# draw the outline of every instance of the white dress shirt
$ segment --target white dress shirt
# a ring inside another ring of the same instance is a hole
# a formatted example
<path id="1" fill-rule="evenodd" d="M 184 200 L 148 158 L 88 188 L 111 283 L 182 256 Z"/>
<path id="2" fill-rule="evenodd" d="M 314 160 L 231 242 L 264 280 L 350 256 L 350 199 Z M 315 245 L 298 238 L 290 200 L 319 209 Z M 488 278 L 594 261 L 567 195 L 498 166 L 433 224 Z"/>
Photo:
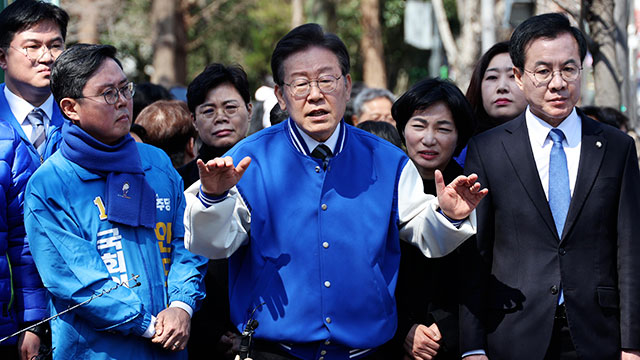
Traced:
<path id="1" fill-rule="evenodd" d="M 549 166 L 550 154 L 553 143 L 548 134 L 553 127 L 533 114 L 528 107 L 525 113 L 526 123 L 529 135 L 529 139 L 539 176 L 546 196 L 548 201 L 549 179 Z M 575 108 L 570 114 L 557 128 L 564 132 L 565 138 L 562 143 L 567 160 L 571 194 L 573 194 L 576 181 L 579 164 L 581 146 L 582 124 Z"/>
<path id="2" fill-rule="evenodd" d="M 4 91 L 4 95 L 15 118 L 21 126 L 27 138 L 30 139 L 33 128 L 31 124 L 26 118 L 29 113 L 35 108 L 39 108 L 44 112 L 43 121 L 45 128 L 45 132 L 49 130 L 50 120 L 52 117 L 54 100 L 52 93 L 44 103 L 37 107 L 35 107 L 24 99 L 11 92 L 5 84 Z"/>

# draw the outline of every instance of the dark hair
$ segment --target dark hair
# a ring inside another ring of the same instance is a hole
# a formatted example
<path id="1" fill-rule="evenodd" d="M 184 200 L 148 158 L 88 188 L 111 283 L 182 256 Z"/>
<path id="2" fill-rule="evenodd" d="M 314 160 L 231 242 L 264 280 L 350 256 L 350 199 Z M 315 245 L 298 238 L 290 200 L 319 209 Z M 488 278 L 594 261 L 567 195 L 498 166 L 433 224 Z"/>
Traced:
<path id="1" fill-rule="evenodd" d="M 31 0 L 17 0 L 0 12 L 0 47 L 4 49 L 8 48 L 16 33 L 26 30 L 39 23 L 46 20 L 50 20 L 56 23 L 60 30 L 63 40 L 65 40 L 69 18 L 68 14 L 61 8 L 46 2 Z"/>
<path id="2" fill-rule="evenodd" d="M 270 111 L 270 123 L 272 126 L 277 124 L 286 120 L 289 116 L 288 112 L 281 109 L 279 105 L 280 104 L 275 104 L 271 110 Z"/>
<path id="3" fill-rule="evenodd" d="M 381 121 L 374 121 L 370 120 L 359 123 L 356 127 L 373 134 L 392 143 L 393 144 L 402 149 L 403 142 L 397 130 L 394 126 L 387 122 Z"/>
<path id="4" fill-rule="evenodd" d="M 185 148 L 190 139 L 196 138 L 197 132 L 191 119 L 191 115 L 187 106 L 183 101 L 175 100 L 159 100 L 149 105 L 142 110 L 139 115 L 136 123 L 143 127 L 148 131 L 144 142 L 157 147 L 165 151 L 171 159 L 174 167 L 183 166 L 182 161 L 184 157 Z"/>
<path id="5" fill-rule="evenodd" d="M 477 62 L 474 68 L 470 82 L 465 95 L 471 106 L 473 112 L 478 123 L 477 130 L 479 131 L 486 130 L 496 125 L 484 108 L 482 94 L 482 82 L 486 71 L 492 59 L 497 55 L 505 53 L 509 54 L 509 41 L 495 43 L 491 48 L 487 50 Z"/>
<path id="6" fill-rule="evenodd" d="M 560 35 L 567 33 L 571 34 L 575 39 L 579 47 L 580 58 L 582 63 L 586 55 L 587 49 L 586 40 L 582 32 L 577 28 L 572 26 L 565 15 L 558 13 L 548 13 L 531 17 L 526 20 L 515 29 L 511 37 L 509 52 L 514 66 L 521 70 L 524 70 L 525 56 L 525 52 L 530 43 L 539 38 L 555 39 Z"/>
<path id="7" fill-rule="evenodd" d="M 334 34 L 324 32 L 321 25 L 311 23 L 298 26 L 292 30 L 279 40 L 272 54 L 271 61 L 271 66 L 273 78 L 275 83 L 281 87 L 284 83 L 284 61 L 293 54 L 304 50 L 311 47 L 320 47 L 329 50 L 335 54 L 340 64 L 342 75 L 347 75 L 350 70 L 350 58 L 346 46 L 339 37 Z"/>
<path id="8" fill-rule="evenodd" d="M 135 134 L 139 137 L 142 142 L 146 143 L 147 141 L 147 135 L 148 135 L 147 131 L 142 125 L 138 124 L 132 124 L 130 128 L 130 132 Z"/>
<path id="9" fill-rule="evenodd" d="M 133 100 L 133 121 L 135 122 L 138 116 L 143 109 L 149 105 L 159 100 L 169 100 L 173 99 L 172 94 L 167 89 L 160 85 L 147 82 L 136 84 Z"/>
<path id="10" fill-rule="evenodd" d="M 195 114 L 195 108 L 204 102 L 209 91 L 225 83 L 230 84 L 234 86 L 244 101 L 247 107 L 250 102 L 250 95 L 247 75 L 241 66 L 237 65 L 226 66 L 219 63 L 214 63 L 207 66 L 204 71 L 197 75 L 189 85 L 187 91 L 187 104 L 190 111 Z"/>
<path id="11" fill-rule="evenodd" d="M 452 113 L 454 123 L 458 133 L 458 138 L 454 155 L 458 155 L 465 146 L 475 130 L 475 120 L 470 106 L 467 100 L 457 86 L 449 81 L 437 78 L 428 78 L 420 81 L 398 99 L 392 106 L 392 115 L 396 122 L 396 127 L 403 140 L 404 138 L 404 129 L 409 119 L 413 116 L 414 112 L 424 110 L 440 101 L 444 102 Z"/>
<path id="12" fill-rule="evenodd" d="M 82 92 L 87 82 L 104 62 L 109 59 L 113 60 L 122 68 L 120 61 L 116 58 L 117 51 L 115 47 L 109 45 L 77 44 L 70 47 L 61 54 L 54 63 L 51 71 L 50 82 L 51 90 L 55 100 L 58 105 L 63 98 L 79 98 L 83 96 Z"/>
<path id="13" fill-rule="evenodd" d="M 614 108 L 608 107 L 588 106 L 580 107 L 580 109 L 584 114 L 593 118 L 598 121 L 612 126 L 622 130 L 628 129 L 629 121 L 628 117 L 619 111 Z"/>

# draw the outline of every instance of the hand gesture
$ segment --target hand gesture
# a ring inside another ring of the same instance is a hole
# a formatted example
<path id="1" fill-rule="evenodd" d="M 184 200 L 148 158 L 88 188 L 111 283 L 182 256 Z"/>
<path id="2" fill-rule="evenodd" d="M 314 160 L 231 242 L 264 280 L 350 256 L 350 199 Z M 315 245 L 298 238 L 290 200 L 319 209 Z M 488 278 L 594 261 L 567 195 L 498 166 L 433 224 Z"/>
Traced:
<path id="1" fill-rule="evenodd" d="M 436 190 L 440 208 L 447 217 L 457 220 L 465 219 L 476 207 L 482 198 L 487 195 L 488 189 L 481 189 L 481 185 L 477 181 L 477 175 L 473 174 L 466 176 L 459 176 L 450 183 L 449 185 L 445 186 L 442 173 L 436 169 L 435 176 Z"/>
<path id="2" fill-rule="evenodd" d="M 155 344 L 159 344 L 165 349 L 173 351 L 179 351 L 184 350 L 188 341 L 190 334 L 190 316 L 185 310 L 175 307 L 170 307 L 160 312 L 156 318 L 155 333 L 151 340 Z"/>
<path id="3" fill-rule="evenodd" d="M 412 359 L 426 360 L 430 360 L 437 355 L 442 337 L 439 331 L 438 327 L 435 323 L 428 327 L 420 324 L 414 324 L 405 338 L 403 345 L 404 349 Z"/>
<path id="4" fill-rule="evenodd" d="M 233 159 L 228 156 L 224 158 L 215 158 L 209 161 L 205 164 L 201 159 L 196 160 L 198 168 L 203 192 L 208 195 L 215 196 L 220 196 L 237 184 L 240 179 L 251 162 L 251 158 L 247 157 L 241 160 L 237 167 L 233 165 Z"/>
<path id="5" fill-rule="evenodd" d="M 19 336 L 18 341 L 18 345 L 19 355 L 21 360 L 29 360 L 35 357 L 39 354 L 40 342 L 41 342 L 39 336 L 29 331 L 25 331 Z"/>
<path id="6" fill-rule="evenodd" d="M 638 350 L 634 350 L 626 349 L 621 351 L 621 360 L 635 360 L 640 359 L 640 351 Z"/>

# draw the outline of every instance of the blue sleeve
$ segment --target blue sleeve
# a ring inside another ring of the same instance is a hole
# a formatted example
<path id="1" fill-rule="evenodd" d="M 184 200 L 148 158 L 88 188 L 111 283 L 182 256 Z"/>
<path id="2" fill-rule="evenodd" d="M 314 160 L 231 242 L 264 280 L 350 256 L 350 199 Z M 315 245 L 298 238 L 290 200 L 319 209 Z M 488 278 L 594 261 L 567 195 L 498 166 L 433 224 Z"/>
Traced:
<path id="1" fill-rule="evenodd" d="M 207 267 L 208 259 L 192 253 L 185 248 L 183 237 L 184 237 L 184 230 L 183 219 L 186 203 L 184 195 L 182 191 L 183 186 L 182 179 L 176 182 L 178 187 L 175 189 L 177 196 L 175 203 L 177 204 L 176 211 L 174 215 L 174 230 L 172 242 L 172 262 L 168 277 L 169 304 L 173 301 L 181 301 L 189 305 L 194 311 L 198 309 L 205 296 L 204 277 Z M 177 172 L 174 174 L 179 178 Z"/>
<path id="2" fill-rule="evenodd" d="M 33 257 L 40 273 L 44 284 L 53 297 L 55 306 L 59 309 L 64 309 L 88 300 L 91 296 L 102 293 L 118 285 L 111 278 L 93 243 L 83 238 L 79 226 L 66 210 L 67 205 L 65 201 L 67 194 L 59 190 L 60 186 L 50 186 L 43 190 L 53 179 L 62 179 L 56 174 L 41 172 L 42 167 L 32 178 L 27 187 L 28 197 L 25 202 L 25 225 L 28 235 L 31 240 Z M 142 302 L 132 290 L 124 286 L 119 287 L 73 310 L 73 316 L 83 319 L 85 323 L 99 331 L 107 330 L 116 331 L 125 335 L 132 334 L 141 336 L 150 324 L 151 314 L 143 308 Z M 73 188 L 73 184 L 67 184 L 68 188 Z"/>
<path id="3" fill-rule="evenodd" d="M 4 156 L 2 160 L 2 194 L 7 205 L 2 209 L 2 241 L 7 243 L 7 257 L 11 271 L 11 278 L 13 294 L 12 308 L 17 315 L 17 320 L 21 324 L 40 320 L 47 316 L 47 303 L 46 290 L 43 286 L 32 257 L 25 231 L 23 207 L 26 187 L 28 180 L 35 170 L 36 166 L 32 161 L 29 151 L 18 135 L 14 130 L 8 127 L 13 134 L 13 141 L 3 142 L 2 152 Z M 6 149 L 7 144 L 12 149 Z"/>

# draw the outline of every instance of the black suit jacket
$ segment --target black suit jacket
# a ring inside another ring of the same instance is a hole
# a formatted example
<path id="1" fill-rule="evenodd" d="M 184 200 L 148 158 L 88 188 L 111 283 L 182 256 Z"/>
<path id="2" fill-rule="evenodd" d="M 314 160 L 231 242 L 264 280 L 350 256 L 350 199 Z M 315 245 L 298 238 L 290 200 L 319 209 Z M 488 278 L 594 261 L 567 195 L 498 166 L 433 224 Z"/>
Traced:
<path id="1" fill-rule="evenodd" d="M 524 114 L 506 124 L 474 137 L 469 143 L 465 173 L 478 173 L 480 183 L 489 189 L 489 194 L 477 207 L 478 229 L 475 254 L 466 257 L 467 277 L 461 314 L 461 352 L 477 349 L 486 349 L 489 359 L 542 359 L 550 342 L 559 287 L 563 287 L 568 321 L 572 340 L 581 359 L 619 359 L 620 348 L 640 349 L 640 189 L 640 177 L 634 144 L 631 138 L 617 129 L 594 121 L 579 112 L 582 123 L 582 139 L 578 174 L 563 234 L 559 239 L 534 160 Z"/>

